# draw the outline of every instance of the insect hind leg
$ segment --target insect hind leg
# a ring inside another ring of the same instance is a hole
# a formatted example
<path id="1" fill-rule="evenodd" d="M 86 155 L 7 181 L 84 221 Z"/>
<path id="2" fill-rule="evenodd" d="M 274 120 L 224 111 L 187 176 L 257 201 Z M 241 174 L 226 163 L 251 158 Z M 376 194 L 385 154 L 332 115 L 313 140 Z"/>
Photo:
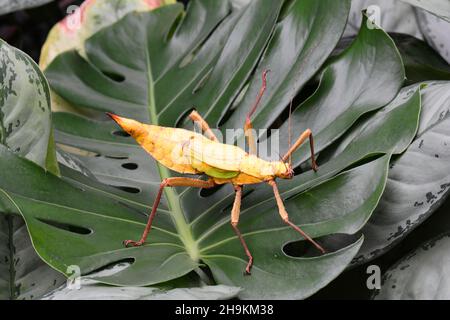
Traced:
<path id="1" fill-rule="evenodd" d="M 234 231 L 241 243 L 248 258 L 248 262 L 245 269 L 244 274 L 249 276 L 251 273 L 251 268 L 253 264 L 253 257 L 249 250 L 247 245 L 240 231 L 237 226 L 239 221 L 240 210 L 242 195 L 242 186 L 235 186 L 235 199 L 232 210 L 231 217 L 231 225 Z"/>
<path id="2" fill-rule="evenodd" d="M 142 246 L 145 242 L 150 231 L 162 196 L 163 191 L 165 187 L 175 187 L 179 186 L 190 187 L 207 188 L 211 188 L 215 186 L 215 182 L 211 179 L 207 180 L 208 181 L 197 179 L 188 178 L 182 177 L 173 177 L 164 179 L 161 183 L 150 214 L 148 220 L 147 224 L 141 237 L 140 241 L 128 240 L 123 241 L 123 243 L 126 247 L 131 246 Z"/>

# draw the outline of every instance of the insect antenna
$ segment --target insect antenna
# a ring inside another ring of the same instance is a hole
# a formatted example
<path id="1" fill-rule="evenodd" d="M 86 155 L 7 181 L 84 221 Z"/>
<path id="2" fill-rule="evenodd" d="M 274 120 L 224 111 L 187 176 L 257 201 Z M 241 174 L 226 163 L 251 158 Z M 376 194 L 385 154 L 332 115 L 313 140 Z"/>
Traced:
<path id="1" fill-rule="evenodd" d="M 290 150 L 291 146 L 292 139 L 291 124 L 292 106 L 293 102 L 293 98 L 291 98 L 289 109 L 288 127 L 288 146 L 289 146 L 288 150 Z M 292 157 L 290 153 L 289 158 L 289 162 L 288 162 L 291 167 L 292 164 Z"/>

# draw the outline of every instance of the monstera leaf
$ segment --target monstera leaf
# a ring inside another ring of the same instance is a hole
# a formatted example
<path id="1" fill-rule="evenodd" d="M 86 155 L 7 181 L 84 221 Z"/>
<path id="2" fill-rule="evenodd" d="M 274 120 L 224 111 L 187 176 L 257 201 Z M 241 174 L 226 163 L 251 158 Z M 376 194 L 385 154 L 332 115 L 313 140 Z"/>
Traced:
<path id="1" fill-rule="evenodd" d="M 389 33 L 390 37 L 394 40 L 397 47 L 400 52 L 405 68 L 406 80 L 406 84 L 413 84 L 430 80 L 428 79 L 439 80 L 450 80 L 450 65 L 435 51 L 425 42 L 407 34 Z M 355 37 L 343 37 L 335 49 L 332 55 L 337 55 L 347 48 L 353 41 Z"/>
<path id="2" fill-rule="evenodd" d="M 129 0 L 125 1 L 121 0 L 85 0 L 80 7 L 76 6 L 69 6 L 67 10 L 70 14 L 64 19 L 52 28 L 42 48 L 39 63 L 40 67 L 44 69 L 50 64 L 57 55 L 63 52 L 71 50 L 76 50 L 82 55 L 84 55 L 84 41 L 102 28 L 110 25 L 117 21 L 128 13 L 135 11 L 149 11 L 163 5 L 175 3 L 175 0 Z M 52 109 L 58 111 L 66 110 L 76 111 L 66 101 L 51 91 Z"/>
<path id="3" fill-rule="evenodd" d="M 177 289 L 173 289 L 174 283 L 165 283 L 163 288 L 128 288 L 124 291 L 120 289 L 114 290 L 109 287 L 94 286 L 92 280 L 88 281 L 83 280 L 83 291 L 60 287 L 66 280 L 65 276 L 42 261 L 35 251 L 26 226 L 15 204 L 10 206 L 11 199 L 5 189 L 0 189 L 0 254 L 2 258 L 0 264 L 0 299 L 38 299 L 45 295 L 49 298 L 81 299 L 94 295 L 100 298 L 145 298 L 149 299 L 166 298 L 198 298 L 213 297 L 220 299 L 232 297 L 240 290 L 226 286 L 210 286 L 198 288 L 190 287 L 198 284 L 183 278 L 177 282 Z M 58 166 L 55 161 L 54 148 L 51 131 L 51 121 L 49 89 L 46 79 L 31 58 L 0 40 L 1 84 L 0 107 L 1 115 L 0 130 L 1 143 L 17 154 L 58 173 Z M 58 151 L 58 160 L 66 167 L 76 168 L 88 177 L 95 179 L 80 163 L 62 151 Z M 20 170 L 19 164 L 15 169 Z M 9 180 L 8 184 L 15 183 Z"/>
<path id="4" fill-rule="evenodd" d="M 131 286 L 157 285 L 208 267 L 218 284 L 242 288 L 239 298 L 305 298 L 326 285 L 343 271 L 360 249 L 363 239 L 353 235 L 364 226 L 377 206 L 385 187 L 391 155 L 404 152 L 416 134 L 421 103 L 419 88 L 394 100 L 404 80 L 404 70 L 399 53 L 390 37 L 381 29 L 369 28 L 365 16 L 359 35 L 347 49 L 326 63 L 319 85 L 313 96 L 295 108 L 291 124 L 295 134 L 311 126 L 315 131 L 321 167 L 318 173 L 307 171 L 288 181 L 280 181 L 280 190 L 293 221 L 325 246 L 329 253 L 320 256 L 279 219 L 275 202 L 268 186 L 253 186 L 245 189 L 240 226 L 255 259 L 252 276 L 242 275 L 246 260 L 242 247 L 229 225 L 229 212 L 235 195 L 230 185 L 207 192 L 191 188 L 166 190 L 148 241 L 144 247 L 124 248 L 121 240 L 139 238 L 145 224 L 146 216 L 161 180 L 174 174 L 154 161 L 117 127 L 103 116 L 103 111 L 110 111 L 148 123 L 169 126 L 185 125 L 185 116 L 195 106 L 213 127 L 230 128 L 241 127 L 245 115 L 259 90 L 261 70 L 271 68 L 267 92 L 254 118 L 255 127 L 275 128 L 290 102 L 309 80 L 319 72 L 336 45 L 345 27 L 350 1 L 316 0 L 285 2 L 256 0 L 241 9 L 234 9 L 227 1 L 193 0 L 185 13 L 181 5 L 164 6 L 151 12 L 135 12 L 96 33 L 84 43 L 84 55 L 72 50 L 57 56 L 46 70 L 53 90 L 87 117 L 63 112 L 54 114 L 56 142 L 72 149 L 88 151 L 91 156 L 69 155 L 83 172 L 61 165 L 62 179 L 4 147 L 0 147 L 2 205 L 8 213 L 23 214 L 37 252 L 46 262 L 63 273 L 75 264 L 85 276 L 110 264 L 126 260 L 131 266 L 111 275 L 95 276 L 95 280 L 114 285 Z M 349 138 L 344 135 L 361 117 L 372 120 Z M 345 143 L 327 156 L 330 145 L 342 136 Z M 302 148 L 294 160 L 297 165 L 308 158 Z M 281 148 L 287 148 L 287 141 L 282 141 Z M 286 134 L 286 125 L 282 125 L 282 134 Z M 90 171 L 98 180 L 86 173 Z"/>
<path id="5" fill-rule="evenodd" d="M 254 119 L 255 127 L 266 127 L 272 125 L 295 94 L 319 69 L 332 51 L 344 28 L 349 2 L 321 1 L 296 1 L 284 8 L 280 2 L 253 1 L 241 10 L 232 10 L 227 2 L 193 1 L 181 20 L 182 6 L 166 6 L 149 13 L 131 13 L 115 24 L 98 32 L 85 43 L 86 59 L 73 51 L 58 56 L 46 71 L 54 90 L 71 104 L 85 111 L 110 111 L 148 123 L 173 126 L 183 123 L 183 116 L 195 106 L 214 127 L 220 124 L 225 128 L 239 127 L 260 85 L 260 72 L 270 66 L 272 70 L 266 95 Z M 149 244 L 143 248 L 123 249 L 120 240 L 139 237 L 145 217 L 141 214 L 151 202 L 161 179 L 172 174 L 156 164 L 113 124 L 94 114 L 91 118 L 60 113 L 55 115 L 58 142 L 95 153 L 97 157 L 78 157 L 101 182 L 129 192 L 124 193 L 88 180 L 73 171 L 65 170 L 65 180 L 84 189 L 84 201 L 75 201 L 76 205 L 91 206 L 57 218 L 58 223 L 80 227 L 78 244 L 69 253 L 47 239 L 37 246 L 42 256 L 57 255 L 61 260 L 47 258 L 57 268 L 63 270 L 61 263 L 78 263 L 85 274 L 108 263 L 131 257 L 135 260 L 130 267 L 112 276 L 99 278 L 105 283 L 125 285 L 150 285 L 175 278 L 194 270 L 203 262 L 210 268 L 216 282 L 243 287 L 240 298 L 277 297 L 303 298 L 315 292 L 339 274 L 358 250 L 361 242 L 351 239 L 337 247 L 325 238 L 332 252 L 320 257 L 297 257 L 287 254 L 283 244 L 296 239 L 295 234 L 281 223 L 268 188 L 262 185 L 244 199 L 241 227 L 255 257 L 253 276 L 242 277 L 245 260 L 242 249 L 228 224 L 228 211 L 233 200 L 233 193 L 228 186 L 210 194 L 193 189 L 167 191 Z M 379 121 L 343 150 L 338 160 L 325 164 L 318 174 L 307 172 L 280 186 L 293 219 L 315 237 L 341 233 L 354 234 L 363 226 L 376 206 L 384 188 L 390 154 L 404 151 L 415 133 L 421 98 L 417 92 L 407 100 L 381 115 Z M 307 106 L 301 105 L 298 112 L 307 112 L 315 106 L 323 115 L 331 111 L 329 102 L 339 97 L 344 101 L 332 115 L 340 119 L 338 128 L 332 128 L 329 117 L 322 120 L 311 118 L 308 124 L 317 131 L 318 150 L 322 150 L 347 130 L 363 114 L 380 108 L 394 98 L 405 77 L 399 54 L 392 40 L 381 29 L 369 29 L 364 22 L 360 34 L 351 46 L 327 66 L 319 87 Z M 31 233 L 46 235 L 55 227 L 54 217 L 42 219 L 40 210 L 29 214 Z M 389 155 L 337 175 L 347 167 L 369 156 L 385 153 Z M 354 80 L 359 90 L 344 92 L 340 81 L 360 72 Z M 307 128 L 295 118 L 294 133 Z M 100 195 L 114 198 L 115 207 L 108 199 L 92 201 Z M 60 227 L 58 233 L 64 237 L 75 237 Z M 404 118 L 401 130 L 394 124 L 400 116 Z M 385 70 L 376 76 L 363 70 Z M 345 193 L 362 201 L 346 201 Z M 47 205 L 62 201 L 48 197 Z M 91 219 L 86 211 L 97 212 L 95 219 Z M 378 133 L 392 131 L 396 133 L 386 137 Z M 292 53 L 280 61 L 279 56 L 286 52 Z M 135 35 L 132 40 L 127 36 L 131 29 Z M 294 43 L 290 40 L 294 36 L 300 39 Z M 107 213 L 115 219 L 102 218 Z M 49 184 L 62 183 L 52 179 Z M 202 14 L 206 19 L 194 19 Z M 331 211 L 327 203 L 335 205 Z"/>

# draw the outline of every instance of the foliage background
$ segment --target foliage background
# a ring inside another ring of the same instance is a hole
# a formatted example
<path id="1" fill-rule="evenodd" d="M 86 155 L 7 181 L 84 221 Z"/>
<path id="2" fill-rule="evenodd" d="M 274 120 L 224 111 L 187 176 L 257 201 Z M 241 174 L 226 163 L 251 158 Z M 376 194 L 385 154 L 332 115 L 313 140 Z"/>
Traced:
<path id="1" fill-rule="evenodd" d="M 11 44 L 30 54 L 34 59 L 38 58 L 41 47 L 47 35 L 49 29 L 64 16 L 65 8 L 71 4 L 76 4 L 82 1 L 57 1 L 38 8 L 12 13 L 1 19 L 0 26 L 0 37 L 5 39 Z M 447 201 L 442 207 L 410 234 L 400 243 L 384 255 L 369 263 L 369 265 L 375 264 L 380 266 L 382 270 L 386 270 L 395 263 L 398 259 L 419 246 L 427 239 L 433 238 L 434 236 L 450 231 L 450 220 L 448 217 L 450 202 Z M 367 275 L 366 271 L 367 265 L 361 265 L 345 272 L 325 288 L 312 297 L 312 299 L 319 298 L 369 298 L 373 293 L 367 289 L 366 284 Z M 425 37 L 419 32 L 416 36 L 421 37 Z M 347 30 L 348 34 L 352 34 L 352 30 Z"/>

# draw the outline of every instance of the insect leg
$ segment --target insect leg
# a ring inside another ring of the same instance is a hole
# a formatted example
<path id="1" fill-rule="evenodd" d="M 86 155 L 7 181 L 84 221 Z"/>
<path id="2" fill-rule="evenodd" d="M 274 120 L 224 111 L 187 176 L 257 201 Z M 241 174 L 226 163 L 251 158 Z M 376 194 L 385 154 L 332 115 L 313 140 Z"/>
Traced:
<path id="1" fill-rule="evenodd" d="M 272 186 L 276 200 L 279 209 L 279 213 L 284 222 L 290 226 L 299 233 L 307 240 L 312 243 L 315 247 L 323 253 L 325 253 L 325 250 L 307 234 L 301 229 L 296 225 L 289 220 L 289 217 L 282 200 L 276 183 L 274 180 L 270 180 L 268 183 Z"/>
<path id="2" fill-rule="evenodd" d="M 215 186 L 215 182 L 211 179 L 206 181 L 198 179 L 187 178 L 183 177 L 175 177 L 169 178 L 163 180 L 160 185 L 159 190 L 153 205 L 152 210 L 149 216 L 148 221 L 140 240 L 139 241 L 127 240 L 123 242 L 126 247 L 130 245 L 135 246 L 139 246 L 143 245 L 151 229 L 153 221 L 157 212 L 157 208 L 160 202 L 162 195 L 162 193 L 165 187 L 174 187 L 181 186 L 190 187 L 207 188 L 211 188 Z"/>
<path id="3" fill-rule="evenodd" d="M 219 142 L 218 138 L 215 135 L 211 129 L 208 124 L 197 111 L 193 110 L 189 116 L 192 121 L 199 124 L 202 130 L 208 138 L 212 140 L 212 141 Z"/>
<path id="4" fill-rule="evenodd" d="M 249 153 L 255 155 L 256 155 L 257 151 L 257 148 L 255 138 L 252 131 L 253 127 L 250 119 L 256 110 L 266 90 L 267 78 L 267 74 L 270 70 L 266 70 L 263 72 L 262 79 L 263 79 L 261 88 L 259 92 L 256 100 L 254 104 L 247 115 L 246 120 L 244 127 L 244 132 L 249 148 Z"/>
<path id="5" fill-rule="evenodd" d="M 318 170 L 318 166 L 317 166 L 315 158 L 314 145 L 313 135 L 311 130 L 307 128 L 300 136 L 297 140 L 291 147 L 285 155 L 283 156 L 282 161 L 285 162 L 289 159 L 290 155 L 302 145 L 305 140 L 309 138 L 310 144 L 311 155 L 312 167 L 313 170 L 316 171 Z"/>
<path id="6" fill-rule="evenodd" d="M 243 237 L 237 226 L 238 226 L 240 211 L 241 202 L 242 194 L 242 187 L 240 186 L 235 186 L 235 191 L 236 193 L 231 215 L 231 225 L 234 231 L 238 237 L 243 247 L 248 258 L 249 259 L 245 270 L 245 274 L 250 275 L 251 273 L 251 269 L 253 262 L 253 258 Z"/>

